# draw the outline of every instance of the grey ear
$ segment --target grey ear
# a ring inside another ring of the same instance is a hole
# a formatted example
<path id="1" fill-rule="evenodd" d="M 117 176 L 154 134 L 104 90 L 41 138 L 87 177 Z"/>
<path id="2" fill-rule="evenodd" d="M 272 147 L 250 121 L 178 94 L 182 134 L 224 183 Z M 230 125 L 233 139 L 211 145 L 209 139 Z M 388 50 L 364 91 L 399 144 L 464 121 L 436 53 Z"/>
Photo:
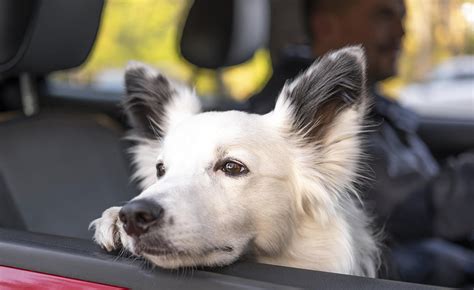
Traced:
<path id="1" fill-rule="evenodd" d="M 125 78 L 125 82 L 126 96 L 123 105 L 131 126 L 133 127 L 137 134 L 143 137 L 151 139 L 159 139 L 165 134 L 171 123 L 180 121 L 172 117 L 177 115 L 182 118 L 188 115 L 197 113 L 200 109 L 200 104 L 198 99 L 190 89 L 174 82 L 170 80 L 153 68 L 147 65 L 137 62 L 130 62 L 126 69 Z"/>
<path id="2" fill-rule="evenodd" d="M 321 139 L 331 127 L 337 116 L 348 108 L 365 102 L 365 55 L 363 49 L 359 46 L 352 46 L 328 53 L 315 62 L 292 82 L 285 85 L 276 104 L 275 111 L 286 111 L 286 115 L 289 116 L 292 129 L 305 137 L 315 141 Z"/>

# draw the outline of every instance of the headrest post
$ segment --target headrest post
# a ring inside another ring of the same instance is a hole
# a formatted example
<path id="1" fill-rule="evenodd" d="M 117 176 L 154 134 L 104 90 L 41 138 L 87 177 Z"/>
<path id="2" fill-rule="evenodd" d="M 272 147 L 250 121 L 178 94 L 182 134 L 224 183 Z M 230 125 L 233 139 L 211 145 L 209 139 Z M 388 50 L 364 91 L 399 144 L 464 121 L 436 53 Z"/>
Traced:
<path id="1" fill-rule="evenodd" d="M 37 113 L 39 110 L 38 94 L 32 78 L 31 74 L 25 73 L 21 73 L 19 77 L 23 111 L 26 116 L 31 116 Z"/>

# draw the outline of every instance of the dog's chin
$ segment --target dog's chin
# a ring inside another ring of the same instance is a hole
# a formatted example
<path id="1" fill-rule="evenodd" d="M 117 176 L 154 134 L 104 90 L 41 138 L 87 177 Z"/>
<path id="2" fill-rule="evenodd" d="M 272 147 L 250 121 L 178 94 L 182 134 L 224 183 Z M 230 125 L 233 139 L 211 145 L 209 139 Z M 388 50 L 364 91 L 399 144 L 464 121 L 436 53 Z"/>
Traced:
<path id="1" fill-rule="evenodd" d="M 202 249 L 204 250 L 190 252 L 181 250 L 161 250 L 148 249 L 140 251 L 140 255 L 147 259 L 157 266 L 168 269 L 174 269 L 182 267 L 207 266 L 224 266 L 233 263 L 240 257 L 241 253 L 230 246 L 225 246 L 221 247 L 216 247 L 209 249 Z"/>
<path id="2" fill-rule="evenodd" d="M 167 269 L 174 269 L 182 267 L 190 267 L 203 266 L 207 267 L 228 265 L 236 261 L 250 249 L 251 241 L 254 239 L 250 236 L 243 236 L 227 241 L 216 242 L 214 245 L 206 245 L 198 246 L 190 240 L 186 244 L 187 246 L 183 246 L 177 247 L 173 241 L 164 238 L 160 235 L 151 233 L 138 238 L 133 238 L 127 235 L 125 239 L 127 241 L 126 247 L 132 254 L 144 257 L 155 265 Z M 182 240 L 179 244 L 183 244 Z"/>

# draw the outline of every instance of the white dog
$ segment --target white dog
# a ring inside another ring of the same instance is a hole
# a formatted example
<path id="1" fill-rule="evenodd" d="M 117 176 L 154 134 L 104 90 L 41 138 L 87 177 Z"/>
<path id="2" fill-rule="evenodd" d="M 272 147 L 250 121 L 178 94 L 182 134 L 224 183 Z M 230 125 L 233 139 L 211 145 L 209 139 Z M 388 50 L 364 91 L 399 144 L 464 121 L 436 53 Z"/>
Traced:
<path id="1" fill-rule="evenodd" d="M 365 94 L 365 57 L 361 47 L 349 47 L 331 53 L 323 57 L 294 80 L 285 85 L 272 112 L 265 115 L 258 115 L 235 111 L 200 113 L 200 103 L 193 91 L 169 80 L 155 70 L 142 64 L 134 63 L 127 68 L 125 109 L 135 131 L 133 135 L 138 144 L 132 149 L 137 169 L 135 175 L 141 182 L 143 192 L 123 207 L 111 207 L 90 225 L 95 228 L 95 241 L 108 250 L 123 247 L 163 268 L 227 265 L 244 255 L 253 257 L 259 262 L 286 266 L 374 277 L 377 269 L 378 253 L 377 244 L 368 225 L 368 219 L 360 208 L 354 184 L 360 175 L 361 141 L 360 136 L 368 103 Z"/>

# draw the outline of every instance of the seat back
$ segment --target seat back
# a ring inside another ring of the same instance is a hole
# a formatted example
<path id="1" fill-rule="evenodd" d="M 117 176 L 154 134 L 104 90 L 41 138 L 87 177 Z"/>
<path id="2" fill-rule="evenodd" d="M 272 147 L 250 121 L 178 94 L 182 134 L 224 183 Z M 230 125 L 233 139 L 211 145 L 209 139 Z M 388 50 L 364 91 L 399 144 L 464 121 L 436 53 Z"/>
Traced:
<path id="1" fill-rule="evenodd" d="M 73 1 L 51 0 L 28 1 L 6 0 L 0 3 L 0 14 L 9 16 L 0 20 L 0 48 L 0 98 L 18 99 L 24 112 L 12 112 L 15 108 L 8 105 L 12 101 L 0 103 L 6 104 L 0 113 L 0 226 L 73 237 L 89 238 L 88 225 L 108 207 L 126 202 L 138 191 L 130 181 L 130 170 L 125 151 L 126 145 L 122 140 L 123 132 L 121 125 L 92 104 L 86 111 L 82 108 L 50 105 L 46 100 L 48 96 L 41 94 L 37 89 L 39 82 L 47 73 L 80 65 L 87 57 L 96 37 L 104 0 L 89 0 Z M 28 110 L 32 106 L 38 106 L 33 110 Z"/>
<path id="2" fill-rule="evenodd" d="M 10 212 L 16 212 L 16 216 L 6 217 L 8 222 L 7 226 L 23 227 L 30 231 L 77 237 L 89 237 L 88 224 L 100 215 L 104 209 L 130 199 L 135 191 L 129 181 L 129 170 L 124 152 L 126 145 L 121 141 L 122 131 L 109 125 L 114 122 L 103 115 L 72 112 L 44 112 L 33 117 L 25 119 L 14 119 L 0 124 L 0 176 L 9 192 L 4 196 L 9 196 Z"/>

